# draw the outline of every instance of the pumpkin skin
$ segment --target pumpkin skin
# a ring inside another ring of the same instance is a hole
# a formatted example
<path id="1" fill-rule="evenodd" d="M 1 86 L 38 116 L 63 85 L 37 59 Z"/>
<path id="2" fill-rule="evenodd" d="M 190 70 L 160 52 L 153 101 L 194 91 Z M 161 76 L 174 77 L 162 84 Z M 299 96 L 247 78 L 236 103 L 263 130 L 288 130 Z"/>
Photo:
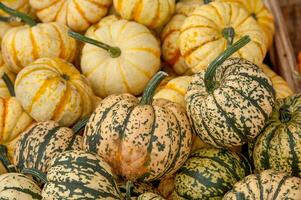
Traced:
<path id="1" fill-rule="evenodd" d="M 15 79 L 15 74 L 9 71 L 2 58 L 2 55 L 0 50 L 0 77 L 1 77 L 5 74 L 3 73 L 6 73 L 12 82 L 13 84 Z M 11 96 L 7 87 L 5 83 L 2 78 L 0 80 L 0 97 L 5 98 L 9 97 Z"/>
<path id="2" fill-rule="evenodd" d="M 106 26 L 102 26 L 99 28 L 92 27 L 93 31 L 89 30 L 88 29 L 87 36 L 113 46 L 117 45 L 121 50 L 121 55 L 116 58 L 112 58 L 107 51 L 91 44 L 85 44 L 82 51 L 81 66 L 82 72 L 90 81 L 94 92 L 97 96 L 104 97 L 112 94 L 129 93 L 136 95 L 140 95 L 148 82 L 160 68 L 160 48 L 156 39 L 146 27 L 135 22 L 130 22 L 126 20 L 118 20 Z M 108 34 L 111 30 L 112 35 Z"/>
<path id="3" fill-rule="evenodd" d="M 257 64 L 261 64 L 266 54 L 267 50 L 265 36 L 258 24 L 253 18 L 249 16 L 246 10 L 234 4 L 219 2 L 212 2 L 197 8 L 196 8 L 194 12 L 186 19 L 181 29 L 181 32 L 179 40 L 181 54 L 184 58 L 187 65 L 194 74 L 205 70 L 210 63 L 227 48 L 228 41 L 223 33 L 226 29 L 232 27 L 235 33 L 233 40 L 235 42 L 245 35 L 249 35 L 251 39 L 251 42 L 236 52 L 233 57 L 243 58 Z"/>
<path id="4" fill-rule="evenodd" d="M 148 192 L 149 193 L 145 193 L 141 195 L 136 199 L 138 200 L 165 200 L 164 198 L 159 195 L 154 193 Z"/>
<path id="5" fill-rule="evenodd" d="M 37 184 L 26 176 L 22 174 L 18 173 L 7 173 L 0 176 L 0 195 L 1 199 L 10 200 L 20 199 L 25 200 L 40 200 L 41 198 L 41 190 Z"/>
<path id="6" fill-rule="evenodd" d="M 36 123 L 31 126 L 25 131 L 17 142 L 14 157 L 14 163 L 18 169 L 22 170 L 26 168 L 34 168 L 46 173 L 51 166 L 52 159 L 57 157 L 63 151 L 72 149 L 77 150 L 82 150 L 82 137 L 79 135 L 75 136 L 72 130 L 66 127 L 60 127 L 59 124 L 53 121 L 44 122 Z M 72 144 L 72 139 L 75 141 Z"/>
<path id="7" fill-rule="evenodd" d="M 300 133 L 301 123 L 300 119 L 301 115 L 300 109 L 301 101 L 301 94 L 283 99 L 278 99 L 274 108 L 271 116 L 265 127 L 260 134 L 256 140 L 253 152 L 253 158 L 255 167 L 257 171 L 262 171 L 266 169 L 273 169 L 277 171 L 282 171 L 286 172 L 291 175 L 301 177 L 301 163 L 299 162 L 301 155 L 301 140 Z"/>
<path id="8" fill-rule="evenodd" d="M 172 192 L 173 194 L 174 188 L 174 184 L 175 176 L 171 176 L 161 180 L 159 186 L 158 185 L 158 190 L 160 195 L 165 198 L 170 199 Z"/>
<path id="9" fill-rule="evenodd" d="M 221 199 L 224 194 L 230 190 L 235 183 L 250 173 L 250 167 L 245 159 L 241 158 L 238 154 L 222 149 L 208 148 L 204 148 L 194 152 L 190 157 L 184 164 L 180 169 L 177 174 L 175 180 L 175 191 L 178 196 L 183 198 L 192 200 L 197 199 Z"/>
<path id="10" fill-rule="evenodd" d="M 151 29 L 158 28 L 164 25 L 170 18 L 174 12 L 175 8 L 175 0 L 160 0 L 156 1 L 150 0 L 143 0 L 139 1 L 135 0 L 113 0 L 115 9 L 119 13 L 121 17 L 128 20 L 132 20 L 136 21 L 141 24 L 145 25 Z"/>
<path id="11" fill-rule="evenodd" d="M 137 200 L 138 197 L 143 194 L 149 192 L 154 193 L 158 193 L 154 187 L 147 183 L 139 182 L 134 182 L 132 186 L 130 192 L 130 199 L 133 200 Z M 123 199 L 126 199 L 127 188 L 127 184 L 125 183 L 119 183 L 118 186 L 120 192 Z"/>
<path id="12" fill-rule="evenodd" d="M 60 1 L 54 0 L 30 0 L 30 4 L 35 10 L 36 8 L 36 13 L 39 19 L 43 22 L 51 22 L 55 21 L 66 25 L 74 30 L 79 31 L 84 31 L 89 28 L 92 24 L 97 23 L 101 18 L 107 14 L 108 8 L 112 5 L 112 0 L 96 0 L 92 1 L 88 0 L 58 0 Z"/>
<path id="13" fill-rule="evenodd" d="M 50 120 L 58 121 L 61 126 L 69 126 L 73 124 L 79 119 L 89 115 L 92 113 L 94 105 L 92 101 L 94 98 L 93 92 L 86 78 L 71 64 L 61 59 L 55 58 L 41 58 L 26 67 L 18 74 L 15 85 L 16 96 L 25 110 L 38 122 Z"/>
<path id="14" fill-rule="evenodd" d="M 263 72 L 257 66 L 246 60 L 238 58 L 230 58 L 220 65 L 215 74 L 213 80 L 221 83 L 212 87 L 212 92 L 208 93 L 204 81 L 205 71 L 195 75 L 186 95 L 187 111 L 191 122 L 197 134 L 205 143 L 210 144 L 216 147 L 223 147 L 228 148 L 238 146 L 254 139 L 260 132 L 271 114 L 274 103 L 275 95 L 271 82 Z"/>
<path id="15" fill-rule="evenodd" d="M 236 183 L 231 191 L 228 192 L 223 198 L 223 200 L 238 200 L 244 198 L 244 199 L 253 200 L 263 199 L 267 200 L 296 199 L 300 199 L 301 195 L 301 179 L 296 177 L 290 177 L 289 174 L 276 172 L 272 170 L 266 170 L 259 174 L 253 174 L 246 177 L 242 180 Z"/>
<path id="16" fill-rule="evenodd" d="M 41 23 L 31 27 L 27 25 L 11 28 L 5 35 L 2 42 L 2 51 L 3 59 L 10 71 L 17 73 L 22 69 L 30 64 L 34 61 L 40 58 L 47 57 L 58 57 L 71 62 L 73 61 L 75 56 L 76 50 L 76 42 L 73 38 L 69 37 L 67 33 L 68 29 L 65 25 L 54 23 Z"/>
<path id="17" fill-rule="evenodd" d="M 0 21 L 0 45 L 2 42 L 2 40 L 5 34 L 8 30 L 12 28 L 12 27 L 9 23 L 3 22 Z"/>
<path id="18" fill-rule="evenodd" d="M 65 151 L 53 160 L 51 167 L 47 175 L 48 184 L 47 182 L 45 185 L 42 192 L 43 199 L 47 200 L 66 199 L 93 199 L 97 200 L 106 199 L 110 200 L 115 199 L 121 200 L 120 193 L 110 166 L 99 157 L 91 153 L 75 150 L 77 151 Z"/>

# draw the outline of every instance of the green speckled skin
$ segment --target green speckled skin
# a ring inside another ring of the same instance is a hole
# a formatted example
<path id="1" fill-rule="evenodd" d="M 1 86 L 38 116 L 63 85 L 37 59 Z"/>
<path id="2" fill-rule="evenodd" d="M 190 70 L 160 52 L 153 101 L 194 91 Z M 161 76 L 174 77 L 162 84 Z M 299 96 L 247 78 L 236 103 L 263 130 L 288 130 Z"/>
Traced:
<path id="1" fill-rule="evenodd" d="M 224 194 L 230 190 L 231 190 L 233 185 L 238 181 L 249 174 L 251 169 L 248 163 L 237 154 L 233 152 L 222 149 L 208 148 L 204 148 L 198 150 L 194 152 L 180 169 L 176 176 L 175 183 L 175 191 L 179 197 L 186 199 L 193 200 L 204 200 L 221 199 Z"/>
<path id="2" fill-rule="evenodd" d="M 260 68 L 248 61 L 237 58 L 230 58 L 223 63 L 217 70 L 213 79 L 215 83 L 214 91 L 209 94 L 205 86 L 204 77 L 205 71 L 194 75 L 192 82 L 185 97 L 187 104 L 187 112 L 193 126 L 199 136 L 203 141 L 216 147 L 228 148 L 242 145 L 248 141 L 254 139 L 260 132 L 271 114 L 275 99 L 275 92 L 270 81 Z"/>
<path id="3" fill-rule="evenodd" d="M 256 140 L 255 146 L 253 152 L 253 158 L 255 167 L 257 171 L 261 171 L 267 169 L 273 169 L 277 171 L 284 171 L 292 175 L 301 177 L 301 95 L 294 95 L 296 96 L 289 97 L 285 99 L 279 99 L 276 104 L 271 117 L 266 126 L 262 132 Z M 290 114 L 292 118 L 287 122 L 282 122 L 280 119 L 280 108 L 287 107 Z"/>
<path id="4" fill-rule="evenodd" d="M 150 184 L 148 183 L 139 182 L 135 182 L 131 188 L 131 193 L 130 191 L 131 196 L 131 200 L 137 200 L 138 196 L 139 196 L 143 194 L 148 192 L 155 193 L 155 194 L 159 192 Z M 122 196 L 125 200 L 126 196 L 127 189 L 126 186 L 126 182 L 122 182 L 124 183 L 118 183 L 118 186 Z"/>
<path id="5" fill-rule="evenodd" d="M 101 159 L 101 158 L 94 154 L 81 151 L 65 151 L 52 161 L 52 166 L 47 175 L 48 182 L 43 189 L 42 194 L 44 200 L 72 200 L 76 199 L 89 200 L 110 200 L 121 199 L 120 193 L 110 166 Z"/>
<path id="6" fill-rule="evenodd" d="M 140 195 L 137 200 L 165 200 L 164 198 L 156 194 L 152 193 L 145 193 L 141 195 Z"/>
<path id="7" fill-rule="evenodd" d="M 253 174 L 246 177 L 242 180 L 236 183 L 231 191 L 230 191 L 224 196 L 223 200 L 244 200 L 242 199 L 249 200 L 301 200 L 301 179 L 297 177 L 292 177 L 285 173 L 280 173 L 273 170 L 266 170 L 259 174 Z"/>

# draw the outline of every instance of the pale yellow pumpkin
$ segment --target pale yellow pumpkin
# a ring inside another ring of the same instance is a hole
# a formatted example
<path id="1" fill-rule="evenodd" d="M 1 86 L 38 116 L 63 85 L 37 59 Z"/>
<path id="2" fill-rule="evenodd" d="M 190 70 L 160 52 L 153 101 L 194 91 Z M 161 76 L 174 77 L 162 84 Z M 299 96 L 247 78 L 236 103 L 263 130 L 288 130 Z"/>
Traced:
<path id="1" fill-rule="evenodd" d="M 17 10 L 24 13 L 29 13 L 31 9 L 30 10 L 29 0 L 1 0 L 0 2 L 7 6 L 8 7 L 12 9 Z M 4 11 L 0 10 L 0 16 L 8 16 Z"/>
<path id="2" fill-rule="evenodd" d="M 186 63 L 192 72 L 195 73 L 205 70 L 209 64 L 231 44 L 235 42 L 245 35 L 249 35 L 252 41 L 236 52 L 233 56 L 243 58 L 257 64 L 261 64 L 265 56 L 267 51 L 265 35 L 264 34 L 254 18 L 250 17 L 246 10 L 234 4 L 219 2 L 212 2 L 208 4 L 198 7 L 185 21 L 181 29 L 180 39 L 180 49 Z"/>
<path id="3" fill-rule="evenodd" d="M 43 22 L 53 22 L 55 21 L 66 25 L 74 30 L 79 31 L 85 31 L 88 27 L 97 22 L 104 16 L 107 14 L 108 10 L 112 3 L 112 0 L 30 0 L 30 4 L 36 11 L 37 17 Z"/>
<path id="4" fill-rule="evenodd" d="M 6 66 L 2 58 L 2 55 L 0 50 L 0 97 L 5 98 L 11 96 L 7 87 L 7 86 L 1 77 L 6 73 L 9 77 L 12 82 L 14 82 L 15 78 L 15 74 L 9 71 Z"/>
<path id="5" fill-rule="evenodd" d="M 9 69 L 14 72 L 17 73 L 23 68 L 35 60 L 39 58 L 48 57 L 58 57 L 64 59 L 68 61 L 73 61 L 75 56 L 76 50 L 76 41 L 67 35 L 68 28 L 64 25 L 56 23 L 42 23 L 31 27 L 27 25 L 11 28 L 4 37 L 2 43 L 2 49 L 3 57 L 4 61 Z"/>
<path id="6" fill-rule="evenodd" d="M 122 18 L 129 20 L 134 20 L 149 27 L 153 29 L 162 26 L 166 23 L 167 23 L 170 18 L 174 12 L 175 8 L 175 0 L 159 0 L 153 1 L 155 0 L 113 0 L 116 11 L 122 16 Z"/>
<path id="7" fill-rule="evenodd" d="M 8 30 L 12 28 L 12 27 L 9 23 L 3 22 L 0 21 L 0 45 L 5 34 Z"/>
<path id="8" fill-rule="evenodd" d="M 137 95 L 141 93 L 148 82 L 152 77 L 160 68 L 160 48 L 156 39 L 147 28 L 142 25 L 135 22 L 131 22 L 126 20 L 118 20 L 107 25 L 101 26 L 99 28 L 91 27 L 92 30 L 88 30 L 86 36 L 111 46 L 118 47 L 121 53 L 116 56 L 112 56 L 108 51 L 96 46 L 89 44 L 85 44 L 82 51 L 81 68 L 84 75 L 88 78 L 92 85 L 93 90 L 96 95 L 101 97 L 105 97 L 111 94 L 126 93 Z"/>
<path id="9" fill-rule="evenodd" d="M 58 121 L 61 126 L 70 126 L 82 117 L 90 115 L 94 107 L 92 100 L 94 99 L 94 95 L 86 78 L 71 64 L 59 58 L 41 58 L 24 68 L 17 76 L 15 87 L 16 96 L 25 110 L 38 122 L 50 120 Z"/>

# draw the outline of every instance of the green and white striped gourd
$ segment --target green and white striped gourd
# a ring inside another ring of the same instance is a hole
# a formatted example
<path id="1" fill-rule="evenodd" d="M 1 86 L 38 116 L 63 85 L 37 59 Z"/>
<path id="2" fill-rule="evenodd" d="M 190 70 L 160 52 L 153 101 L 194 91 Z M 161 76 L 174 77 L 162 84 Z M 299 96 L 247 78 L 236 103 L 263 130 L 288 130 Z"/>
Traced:
<path id="1" fill-rule="evenodd" d="M 192 124 L 198 135 L 203 141 L 216 147 L 222 147 L 227 148 L 239 146 L 255 138 L 260 132 L 271 114 L 275 99 L 275 93 L 271 82 L 261 69 L 249 61 L 239 58 L 228 58 L 239 49 L 249 42 L 249 37 L 244 37 L 231 46 L 210 64 L 207 71 L 195 74 L 186 95 L 187 111 Z"/>
<path id="2" fill-rule="evenodd" d="M 158 193 L 158 191 L 149 183 L 138 182 L 132 183 L 120 182 L 122 183 L 118 183 L 118 187 L 120 192 L 123 199 L 130 200 L 137 200 L 137 198 L 141 195 L 145 193 L 151 192 L 152 193 Z M 130 186 L 127 184 L 131 184 Z"/>
<path id="3" fill-rule="evenodd" d="M 284 171 L 292 175 L 301 177 L 301 94 L 300 94 L 284 99 L 278 99 L 272 113 L 271 117 L 267 123 L 266 126 L 256 140 L 253 152 L 253 158 L 255 167 L 257 171 L 262 171 L 266 169 L 273 169 L 277 171 Z"/>
<path id="4" fill-rule="evenodd" d="M 11 164 L 10 160 L 9 160 L 6 146 L 2 145 L 0 145 L 0 175 L 3 174 L 8 173 L 12 173 L 17 172 L 17 170 L 15 166 Z"/>
<path id="5" fill-rule="evenodd" d="M 192 200 L 207 199 L 221 199 L 224 194 L 231 190 L 234 184 L 246 176 L 251 172 L 250 166 L 246 159 L 239 155 L 235 153 L 224 149 L 208 148 L 204 148 L 194 152 L 190 157 L 180 169 L 177 174 L 175 180 L 175 191 L 177 195 L 181 198 Z"/>
<path id="6" fill-rule="evenodd" d="M 164 198 L 157 194 L 153 193 L 145 193 L 141 195 L 140 195 L 137 200 L 165 200 Z"/>
<path id="7" fill-rule="evenodd" d="M 82 150 L 82 136 L 76 134 L 75 129 L 73 130 L 66 127 L 61 127 L 57 122 L 51 121 L 36 123 L 23 132 L 21 137 L 18 141 L 16 146 L 14 158 L 14 163 L 21 171 L 25 168 L 34 168 L 46 173 L 51 165 L 51 160 L 56 157 L 62 152 L 66 150 L 72 150 L 70 149 L 78 150 Z"/>
<path id="8" fill-rule="evenodd" d="M 236 183 L 231 191 L 228 192 L 223 198 L 223 200 L 301 200 L 301 179 L 297 177 L 292 177 L 285 173 L 280 173 L 273 170 L 266 170 L 259 174 L 253 174 L 246 177 L 242 180 Z"/>

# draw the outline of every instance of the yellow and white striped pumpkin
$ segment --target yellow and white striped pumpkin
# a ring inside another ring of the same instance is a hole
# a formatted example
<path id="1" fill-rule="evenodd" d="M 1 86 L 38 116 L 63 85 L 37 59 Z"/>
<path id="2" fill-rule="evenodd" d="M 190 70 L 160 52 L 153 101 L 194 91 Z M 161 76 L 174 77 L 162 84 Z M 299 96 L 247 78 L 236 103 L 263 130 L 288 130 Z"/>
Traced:
<path id="1" fill-rule="evenodd" d="M 8 30 L 12 28 L 12 27 L 9 23 L 3 22 L 0 21 L 0 45 L 5 34 Z"/>
<path id="2" fill-rule="evenodd" d="M 151 0 L 114 0 L 114 5 L 116 10 L 124 19 L 137 21 L 137 22 L 145 25 L 152 29 L 161 27 L 162 26 L 168 21 L 173 14 L 175 9 L 175 0 L 155 0 L 157 1 Z"/>
<path id="3" fill-rule="evenodd" d="M 79 31 L 85 31 L 88 27 L 97 22 L 104 16 L 107 14 L 108 10 L 112 3 L 112 0 L 30 0 L 30 4 L 36 11 L 36 13 L 40 20 L 44 22 L 51 22 L 55 21 L 66 25 L 74 30 Z"/>
<path id="4" fill-rule="evenodd" d="M 181 29 L 180 40 L 180 49 L 186 63 L 193 73 L 201 72 L 206 69 L 210 62 L 211 62 L 220 54 L 224 51 L 230 43 L 230 37 L 233 33 L 233 42 L 235 42 L 245 35 L 249 35 L 252 41 L 235 53 L 232 57 L 238 57 L 246 59 L 256 64 L 261 64 L 265 56 L 267 51 L 265 35 L 264 34 L 254 18 L 250 17 L 246 10 L 234 4 L 219 2 L 212 2 L 196 9 L 185 21 Z"/>
<path id="5" fill-rule="evenodd" d="M 11 96 L 7 87 L 7 86 L 1 77 L 6 73 L 9 77 L 12 82 L 14 82 L 15 78 L 15 74 L 14 74 L 8 70 L 2 58 L 2 55 L 0 50 L 0 97 L 5 98 Z"/>
<path id="6" fill-rule="evenodd" d="M 89 44 L 85 44 L 82 51 L 81 68 L 84 75 L 88 78 L 92 85 L 93 90 L 96 95 L 101 97 L 105 97 L 112 94 L 127 93 L 138 95 L 141 93 L 148 82 L 152 77 L 160 68 L 160 48 L 156 39 L 147 28 L 142 25 L 135 22 L 131 22 L 126 20 L 119 20 L 103 26 L 99 28 L 92 27 L 93 30 L 88 30 L 86 36 L 111 46 L 116 46 L 120 48 L 122 54 L 118 57 L 114 58 L 105 50 L 99 47 Z"/>
<path id="7" fill-rule="evenodd" d="M 86 78 L 71 64 L 59 58 L 41 58 L 26 67 L 18 74 L 15 84 L 16 97 L 27 112 L 38 122 L 50 120 L 58 121 L 61 126 L 70 126 L 82 117 L 90 115 L 94 108 L 92 100 L 94 99 L 94 95 Z"/>
<path id="8" fill-rule="evenodd" d="M 76 50 L 76 41 L 67 35 L 68 28 L 64 25 L 56 23 L 40 23 L 35 26 L 31 27 L 27 25 L 11 28 L 4 37 L 2 43 L 2 49 L 3 57 L 4 61 L 9 69 L 14 72 L 17 73 L 23 68 L 35 60 L 39 58 L 48 57 L 58 57 L 66 60 L 71 62 L 74 59 Z"/>
<path id="9" fill-rule="evenodd" d="M 24 13 L 29 13 L 31 9 L 30 10 L 29 0 L 1 0 L 0 2 L 4 4 L 6 6 L 12 9 L 17 10 Z M 4 11 L 0 10 L 0 16 L 8 16 Z"/>

